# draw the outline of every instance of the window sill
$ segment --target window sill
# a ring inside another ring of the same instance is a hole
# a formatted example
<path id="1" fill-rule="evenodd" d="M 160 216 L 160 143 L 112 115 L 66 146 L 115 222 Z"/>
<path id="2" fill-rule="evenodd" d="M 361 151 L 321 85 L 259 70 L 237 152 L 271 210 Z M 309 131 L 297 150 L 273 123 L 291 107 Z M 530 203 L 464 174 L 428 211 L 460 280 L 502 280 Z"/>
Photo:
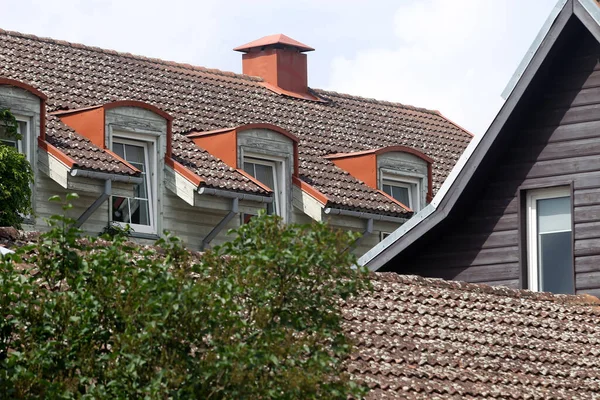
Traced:
<path id="1" fill-rule="evenodd" d="M 134 238 L 153 240 L 157 240 L 160 239 L 160 235 L 153 233 L 147 233 L 133 232 L 128 236 Z"/>

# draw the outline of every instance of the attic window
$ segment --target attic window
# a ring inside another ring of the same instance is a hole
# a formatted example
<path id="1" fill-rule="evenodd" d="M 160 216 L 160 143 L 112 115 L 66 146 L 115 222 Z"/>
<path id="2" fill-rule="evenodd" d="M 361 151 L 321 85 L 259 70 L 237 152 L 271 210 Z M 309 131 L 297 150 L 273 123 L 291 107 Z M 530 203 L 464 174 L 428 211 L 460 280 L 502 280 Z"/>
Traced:
<path id="1" fill-rule="evenodd" d="M 283 176 L 284 166 L 284 161 L 274 158 L 265 159 L 263 155 L 261 158 L 244 155 L 243 167 L 244 171 L 268 187 L 273 190 L 274 196 L 273 203 L 269 204 L 269 212 L 283 217 L 285 206 L 285 180 Z"/>
<path id="2" fill-rule="evenodd" d="M 411 177 L 397 175 L 385 174 L 382 178 L 381 190 L 387 194 L 413 210 L 418 211 L 420 208 L 420 201 L 419 197 L 421 183 L 419 179 Z"/>
<path id="3" fill-rule="evenodd" d="M 141 175 L 143 182 L 134 186 L 133 191 L 130 197 L 113 196 L 111 204 L 112 208 L 111 214 L 112 221 L 124 224 L 129 224 L 135 232 L 154 234 L 156 230 L 155 226 L 157 205 L 156 203 L 157 195 L 156 191 L 155 168 L 156 162 L 154 154 L 155 144 L 153 140 L 134 140 L 118 137 L 114 137 L 112 144 L 113 151 L 119 156 L 136 168 L 141 171 Z"/>
<path id="4" fill-rule="evenodd" d="M 570 187 L 560 187 L 547 189 L 531 190 L 527 192 L 528 276 L 528 289 L 536 291 L 547 291 L 555 293 L 572 294 L 574 290 L 573 245 L 571 201 Z"/>

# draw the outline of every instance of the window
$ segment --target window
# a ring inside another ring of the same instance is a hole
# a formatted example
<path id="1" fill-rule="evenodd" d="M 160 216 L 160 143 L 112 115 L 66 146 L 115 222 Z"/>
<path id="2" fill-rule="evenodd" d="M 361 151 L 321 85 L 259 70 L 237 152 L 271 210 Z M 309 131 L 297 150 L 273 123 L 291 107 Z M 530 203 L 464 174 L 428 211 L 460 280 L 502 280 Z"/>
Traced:
<path id="1" fill-rule="evenodd" d="M 113 152 L 117 154 L 136 168 L 141 171 L 141 177 L 143 180 L 140 184 L 136 184 L 131 197 L 112 196 L 111 207 L 112 205 L 112 221 L 130 225 L 135 232 L 146 233 L 155 233 L 155 222 L 156 205 L 154 201 L 156 197 L 154 175 L 153 171 L 155 164 L 153 154 L 153 142 L 134 140 L 128 140 L 120 138 L 114 138 L 112 144 Z"/>
<path id="2" fill-rule="evenodd" d="M 406 177 L 398 177 L 391 175 L 383 176 L 382 183 L 382 190 L 387 194 L 413 210 L 418 211 L 420 208 L 420 183 L 419 179 Z"/>
<path id="3" fill-rule="evenodd" d="M 249 157 L 244 157 L 243 167 L 244 171 L 271 189 L 272 189 L 274 194 L 273 203 L 269 204 L 269 212 L 282 216 L 284 216 L 283 210 L 285 210 L 285 202 L 283 186 L 284 187 L 282 174 L 279 172 L 283 169 L 280 161 L 268 160 Z"/>
<path id="4" fill-rule="evenodd" d="M 532 190 L 527 193 L 528 274 L 528 288 L 537 291 L 545 291 L 568 294 L 574 292 L 574 272 L 573 267 L 571 197 L 569 187 L 562 187 L 548 189 Z"/>
<path id="5" fill-rule="evenodd" d="M 24 152 L 23 141 L 27 139 L 27 122 L 22 120 L 17 120 L 17 133 L 21 135 L 22 139 L 19 140 L 14 137 L 7 135 L 5 127 L 0 127 L 0 141 L 3 145 L 7 145 L 18 149 L 19 152 Z"/>

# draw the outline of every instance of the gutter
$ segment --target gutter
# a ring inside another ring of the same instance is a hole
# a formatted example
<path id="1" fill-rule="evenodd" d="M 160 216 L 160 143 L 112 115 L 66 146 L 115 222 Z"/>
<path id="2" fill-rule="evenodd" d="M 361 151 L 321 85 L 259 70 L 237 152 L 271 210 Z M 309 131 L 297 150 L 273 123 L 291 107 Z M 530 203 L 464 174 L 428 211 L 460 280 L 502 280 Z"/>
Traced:
<path id="1" fill-rule="evenodd" d="M 398 223 L 405 223 L 409 218 L 395 217 L 377 214 L 354 211 L 347 210 L 328 207 L 324 209 L 324 213 L 328 215 L 336 215 L 349 216 L 364 219 L 379 221 L 391 222 Z"/>
<path id="2" fill-rule="evenodd" d="M 243 193 L 226 190 L 203 187 L 200 187 L 197 192 L 201 195 L 210 195 L 219 197 L 230 198 L 236 198 L 240 200 L 245 200 L 262 203 L 273 203 L 273 197 L 269 196 L 265 196 Z"/>
<path id="3" fill-rule="evenodd" d="M 87 178 L 97 179 L 107 181 L 118 182 L 133 183 L 138 184 L 143 182 L 143 178 L 139 177 L 109 173 L 77 169 L 73 169 L 70 173 L 73 177 L 77 176 Z"/>

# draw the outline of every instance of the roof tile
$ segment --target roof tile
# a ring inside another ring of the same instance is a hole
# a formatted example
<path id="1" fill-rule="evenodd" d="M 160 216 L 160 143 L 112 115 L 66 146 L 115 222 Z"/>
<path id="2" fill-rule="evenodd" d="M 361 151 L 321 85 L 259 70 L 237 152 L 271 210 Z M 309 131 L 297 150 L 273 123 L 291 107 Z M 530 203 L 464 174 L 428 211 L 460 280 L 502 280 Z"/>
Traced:
<path id="1" fill-rule="evenodd" d="M 173 116 L 174 146 L 177 160 L 194 171 L 211 187 L 251 192 L 260 191 L 258 187 L 219 160 L 202 150 L 194 150 L 184 134 L 193 130 L 205 131 L 254 123 L 271 123 L 282 127 L 299 138 L 300 177 L 320 191 L 329 199 L 329 206 L 393 215 L 406 215 L 407 211 L 377 191 L 350 176 L 323 157 L 328 154 L 366 150 L 395 145 L 405 145 L 420 151 L 433 159 L 433 193 L 437 191 L 471 139 L 471 135 L 435 111 L 316 89 L 311 91 L 323 102 L 309 101 L 277 94 L 264 87 L 260 78 L 143 57 L 0 30 L 0 75 L 28 83 L 48 95 L 47 107 L 51 111 L 80 108 L 120 100 L 136 100 L 152 104 Z M 87 167 L 96 168 L 95 153 L 81 153 L 80 162 L 89 155 Z M 108 167 L 98 164 L 100 171 Z"/>
<path id="2" fill-rule="evenodd" d="M 346 363 L 351 376 L 371 387 L 368 399 L 405 398 L 419 399 L 442 398 L 523 398 L 592 399 L 600 392 L 600 371 L 596 368 L 600 345 L 600 300 L 591 296 L 571 296 L 540 293 L 387 273 L 372 274 L 374 290 L 343 304 L 344 330 L 356 342 L 357 350 Z"/>

